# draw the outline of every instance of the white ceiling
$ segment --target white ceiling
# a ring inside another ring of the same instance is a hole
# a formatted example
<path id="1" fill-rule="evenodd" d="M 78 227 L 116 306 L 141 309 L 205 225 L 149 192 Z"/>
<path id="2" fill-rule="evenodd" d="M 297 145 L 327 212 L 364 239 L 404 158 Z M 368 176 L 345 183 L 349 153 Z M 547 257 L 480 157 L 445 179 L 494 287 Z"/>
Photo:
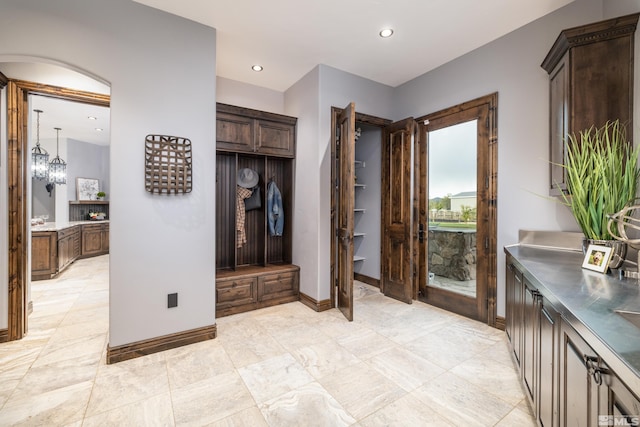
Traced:
<path id="1" fill-rule="evenodd" d="M 35 142 L 36 132 L 36 114 L 32 111 L 37 108 L 43 111 L 40 116 L 40 140 L 56 139 L 55 127 L 61 128 L 60 138 L 68 138 L 100 145 L 108 145 L 110 140 L 110 112 L 109 108 L 74 102 L 54 98 L 39 96 L 30 96 L 30 105 L 32 118 L 30 122 L 30 128 Z M 11 78 L 109 95 L 110 91 L 109 86 L 76 72 L 55 65 L 40 63 L 0 62 L 0 72 Z M 98 120 L 88 120 L 89 116 L 96 117 Z M 102 128 L 103 132 L 98 132 L 95 128 Z"/>
<path id="2" fill-rule="evenodd" d="M 133 0 L 140 3 L 181 16 L 217 29 L 217 75 L 283 92 L 319 64 L 324 64 L 394 87 L 399 85 L 496 39 L 573 1 L 567 0 L 283 0 Z M 382 39 L 377 35 L 382 27 L 392 27 L 396 32 L 390 39 Z M 264 71 L 257 73 L 250 69 L 253 64 L 264 65 Z"/>
<path id="3" fill-rule="evenodd" d="M 394 87 L 399 85 L 485 44 L 575 0 L 315 0 L 132 0 L 217 28 L 217 75 L 223 77 L 283 92 L 317 65 L 324 64 Z M 54 127 L 61 127 L 60 137 L 104 145 L 109 144 L 109 109 L 33 95 L 31 108 L 43 110 L 40 128 L 40 139 L 56 138 Z M 0 63 L 0 70 L 8 77 L 100 93 L 110 93 L 109 86 L 80 74 L 51 64 Z M 392 27 L 396 33 L 389 39 L 381 39 L 377 33 L 384 27 Z M 264 71 L 257 73 L 250 69 L 256 63 L 264 66 Z M 89 121 L 88 116 L 98 117 L 99 121 Z M 35 133 L 35 114 L 31 130 Z M 103 132 L 94 131 L 96 127 L 103 128 Z"/>

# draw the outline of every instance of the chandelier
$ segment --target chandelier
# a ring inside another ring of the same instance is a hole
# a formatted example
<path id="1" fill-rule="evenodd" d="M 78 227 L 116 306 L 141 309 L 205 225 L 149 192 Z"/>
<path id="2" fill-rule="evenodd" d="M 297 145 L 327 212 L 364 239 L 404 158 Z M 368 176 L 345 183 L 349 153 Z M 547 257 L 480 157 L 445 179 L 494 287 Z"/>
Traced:
<path id="1" fill-rule="evenodd" d="M 66 184 L 66 162 L 59 157 L 59 132 L 62 128 L 55 128 L 57 134 L 56 139 L 56 157 L 50 162 L 49 167 L 49 181 L 55 184 Z"/>
<path id="2" fill-rule="evenodd" d="M 32 148 L 32 158 L 31 165 L 32 177 L 41 180 L 48 179 L 49 169 L 49 155 L 47 151 L 40 146 L 40 114 L 44 111 L 37 109 L 33 111 L 37 113 L 37 135 L 36 146 Z"/>

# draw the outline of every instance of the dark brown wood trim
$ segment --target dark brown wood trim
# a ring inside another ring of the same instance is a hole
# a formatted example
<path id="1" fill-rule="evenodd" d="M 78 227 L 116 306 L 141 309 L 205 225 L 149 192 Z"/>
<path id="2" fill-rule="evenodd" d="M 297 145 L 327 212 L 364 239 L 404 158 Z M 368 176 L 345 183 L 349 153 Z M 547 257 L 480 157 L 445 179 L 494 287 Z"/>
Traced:
<path id="1" fill-rule="evenodd" d="M 110 95 L 72 89 L 22 80 L 9 79 L 18 85 L 21 89 L 31 94 L 68 100 L 94 105 L 108 107 L 110 106 Z"/>
<path id="2" fill-rule="evenodd" d="M 500 316 L 496 316 L 495 327 L 496 328 L 504 331 L 506 326 L 506 320 L 505 318 Z"/>
<path id="3" fill-rule="evenodd" d="M 217 324 L 185 331 L 150 339 L 114 347 L 107 346 L 107 351 L 106 360 L 107 364 L 115 363 L 183 346 L 216 338 L 217 336 Z"/>
<path id="4" fill-rule="evenodd" d="M 27 187 L 26 172 L 27 158 L 25 154 L 28 150 L 27 131 L 28 104 L 27 93 L 17 84 L 9 79 L 7 91 L 7 127 L 8 157 L 7 161 L 8 203 L 8 340 L 22 339 L 27 330 L 26 302 L 27 264 L 27 241 L 28 231 L 26 221 L 26 201 Z"/>
<path id="5" fill-rule="evenodd" d="M 379 279 L 375 279 L 369 276 L 364 275 L 359 273 L 354 273 L 354 280 L 358 280 L 359 281 L 370 285 L 379 288 L 380 286 L 380 281 Z"/>
<path id="6" fill-rule="evenodd" d="M 487 258 L 479 275 L 486 275 L 487 279 L 486 288 L 478 286 L 477 292 L 475 313 L 463 313 L 469 310 L 458 307 L 466 300 L 463 296 L 454 296 L 443 294 L 435 288 L 427 287 L 425 282 L 421 282 L 421 293 L 420 300 L 475 319 L 485 322 L 490 326 L 496 326 L 497 298 L 497 189 L 498 170 L 497 153 L 498 136 L 497 132 L 498 126 L 497 117 L 498 93 L 494 93 L 415 119 L 422 128 L 421 133 L 425 134 L 425 120 L 428 120 L 429 126 L 437 128 L 444 123 L 448 126 L 466 121 L 472 110 L 486 110 L 486 125 L 482 130 L 485 140 L 489 143 L 484 152 L 478 152 L 478 173 L 483 178 L 478 178 L 478 242 L 485 241 L 485 245 L 482 252 Z M 425 177 L 420 176 L 424 189 L 428 188 L 428 183 Z M 426 213 L 421 211 L 421 223 L 427 223 Z M 426 194 L 421 188 L 421 198 L 426 199 Z M 455 114 L 457 122 L 449 118 Z M 424 272 L 429 267 L 425 263 Z M 426 292 L 430 293 L 429 297 L 424 296 Z"/>
<path id="7" fill-rule="evenodd" d="M 216 103 L 216 111 L 219 113 L 225 113 L 244 116 L 256 119 L 277 121 L 283 123 L 287 123 L 291 125 L 296 125 L 297 121 L 296 117 L 289 116 L 258 110 L 221 103 Z"/>
<path id="8" fill-rule="evenodd" d="M 8 329 L 1 329 L 0 332 L 0 343 L 8 342 L 9 340 Z"/>
<path id="9" fill-rule="evenodd" d="M 8 83 L 8 79 L 1 71 L 0 73 L 0 90 L 5 88 Z"/>
<path id="10" fill-rule="evenodd" d="M 58 98 L 95 105 L 110 106 L 110 95 L 99 94 L 20 80 L 7 79 L 7 172 L 8 200 L 7 204 L 8 218 L 8 340 L 20 340 L 28 330 L 27 304 L 26 297 L 27 274 L 26 267 L 28 263 L 27 242 L 28 236 L 26 199 L 28 176 L 27 164 L 28 146 L 27 134 L 28 120 L 28 95 L 33 94 Z"/>
<path id="11" fill-rule="evenodd" d="M 300 302 L 317 312 L 320 312 L 332 309 L 331 301 L 330 299 L 322 300 L 323 301 L 318 301 L 303 293 L 300 293 Z"/>

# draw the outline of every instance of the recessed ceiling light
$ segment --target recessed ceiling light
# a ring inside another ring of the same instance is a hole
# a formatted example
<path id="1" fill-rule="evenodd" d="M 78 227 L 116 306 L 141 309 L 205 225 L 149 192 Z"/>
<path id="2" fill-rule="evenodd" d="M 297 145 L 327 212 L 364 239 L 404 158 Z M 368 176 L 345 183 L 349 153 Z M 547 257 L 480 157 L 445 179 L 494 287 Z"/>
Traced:
<path id="1" fill-rule="evenodd" d="M 263 70 L 263 67 L 260 65 L 256 64 L 251 67 L 253 71 L 259 72 Z"/>
<path id="2" fill-rule="evenodd" d="M 391 37 L 392 36 L 394 32 L 393 29 L 389 28 L 384 28 L 386 29 L 382 29 L 379 33 L 380 37 L 385 38 Z"/>
<path id="3" fill-rule="evenodd" d="M 97 117 L 93 116 L 88 116 L 87 118 L 90 120 L 97 120 Z"/>
<path id="4" fill-rule="evenodd" d="M 96 128 L 94 129 L 98 132 L 102 132 L 104 130 L 101 128 Z"/>

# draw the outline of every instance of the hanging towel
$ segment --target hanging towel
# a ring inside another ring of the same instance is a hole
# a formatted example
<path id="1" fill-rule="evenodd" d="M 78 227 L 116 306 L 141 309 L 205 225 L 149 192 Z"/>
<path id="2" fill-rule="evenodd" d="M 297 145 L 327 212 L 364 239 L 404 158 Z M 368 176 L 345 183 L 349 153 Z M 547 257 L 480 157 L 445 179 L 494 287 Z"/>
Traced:
<path id="1" fill-rule="evenodd" d="M 245 205 L 244 200 L 251 196 L 252 190 L 248 188 L 237 186 L 236 217 L 237 241 L 237 248 L 241 248 L 247 241 L 246 233 L 245 228 Z"/>
<path id="2" fill-rule="evenodd" d="M 267 192 L 267 208 L 269 232 L 271 236 L 282 236 L 284 227 L 284 214 L 282 198 L 280 191 L 275 182 L 273 180 L 269 182 Z"/>

